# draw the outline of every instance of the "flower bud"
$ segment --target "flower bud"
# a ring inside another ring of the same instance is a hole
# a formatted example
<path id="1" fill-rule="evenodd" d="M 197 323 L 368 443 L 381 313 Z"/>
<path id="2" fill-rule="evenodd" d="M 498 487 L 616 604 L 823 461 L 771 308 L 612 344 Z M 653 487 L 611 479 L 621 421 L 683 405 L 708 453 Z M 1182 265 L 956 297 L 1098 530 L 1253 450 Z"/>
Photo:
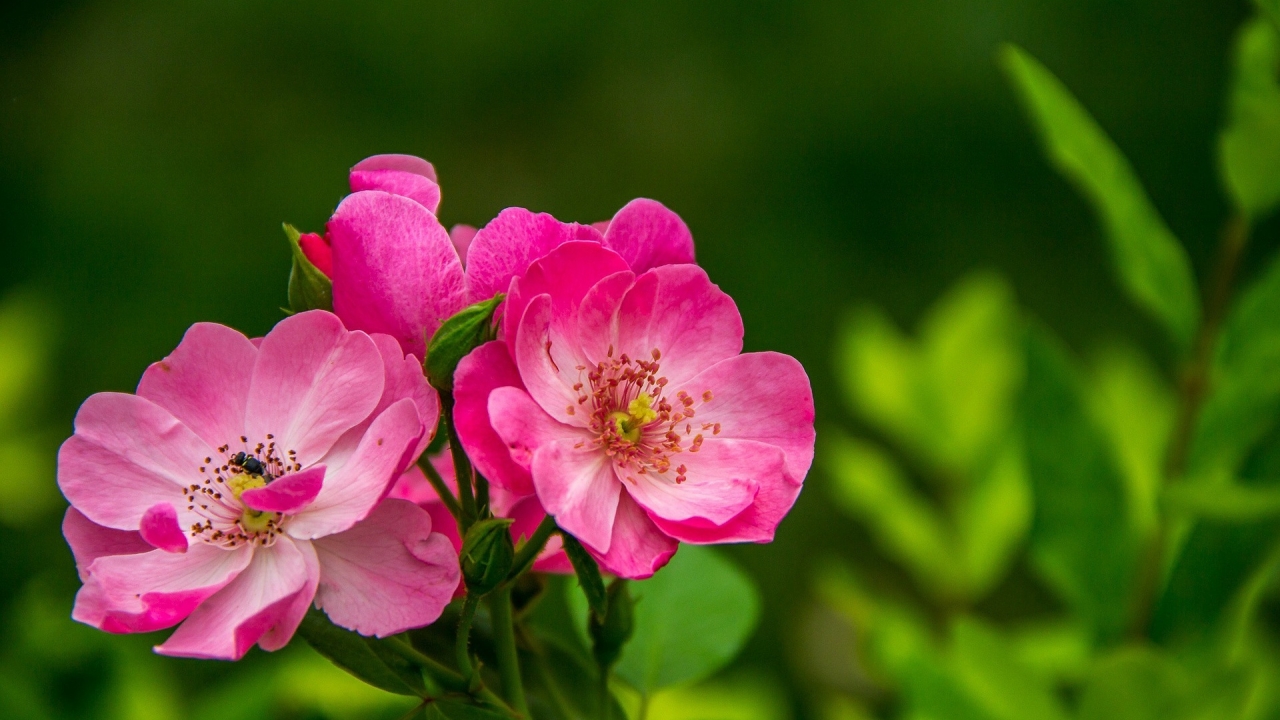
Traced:
<path id="1" fill-rule="evenodd" d="M 461 568 L 468 592 L 478 596 L 484 595 L 496 588 L 506 577 L 514 562 L 514 549 L 509 530 L 513 520 L 504 517 L 478 521 L 467 531 L 461 551 Z"/>
<path id="2" fill-rule="evenodd" d="M 284 229 L 292 250 L 292 267 L 288 284 L 289 312 L 296 313 L 316 309 L 332 311 L 332 281 L 308 259 L 300 244 L 301 234 L 291 225 L 285 224 Z"/>
<path id="3" fill-rule="evenodd" d="M 620 656 L 623 648 L 632 635 L 634 629 L 633 616 L 634 604 L 629 594 L 627 581 L 621 577 L 611 583 L 607 591 L 607 609 L 602 619 L 593 612 L 589 615 L 588 630 L 593 642 L 593 653 L 597 662 L 601 668 L 607 669 L 613 666 Z"/>
<path id="4" fill-rule="evenodd" d="M 429 340 L 425 368 L 430 383 L 438 390 L 447 392 L 453 389 L 453 374 L 459 362 L 476 347 L 495 338 L 492 315 L 505 296 L 499 294 L 493 298 L 467 307 L 446 320 Z"/>

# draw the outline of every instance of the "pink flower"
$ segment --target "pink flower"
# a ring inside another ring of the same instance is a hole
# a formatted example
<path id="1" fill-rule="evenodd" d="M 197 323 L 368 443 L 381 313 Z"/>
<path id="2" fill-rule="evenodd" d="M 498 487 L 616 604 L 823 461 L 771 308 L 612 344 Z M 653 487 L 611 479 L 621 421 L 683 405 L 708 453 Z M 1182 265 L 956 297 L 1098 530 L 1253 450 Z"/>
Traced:
<path id="1" fill-rule="evenodd" d="M 512 279 L 523 275 L 531 263 L 566 241 L 583 240 L 602 244 L 616 251 L 638 273 L 663 264 L 693 262 L 693 237 L 677 215 L 653 200 L 637 199 L 625 206 L 610 221 L 591 226 L 560 222 L 550 215 L 509 207 L 480 230 L 460 225 L 447 232 L 436 216 L 440 196 L 434 169 L 425 160 L 401 155 L 370 157 L 353 168 L 350 183 L 353 193 L 344 199 L 329 221 L 326 237 L 308 233 L 300 239 L 301 247 L 314 264 L 332 279 L 334 310 L 350 328 L 393 335 L 407 352 L 423 356 L 425 340 L 449 317 L 467 305 L 506 291 Z"/>
<path id="2" fill-rule="evenodd" d="M 462 541 L 455 521 L 421 469 L 415 465 L 403 474 L 392 489 L 390 497 L 404 499 L 419 505 L 431 515 L 434 529 L 449 538 L 456 553 L 461 551 Z M 495 517 L 514 519 L 510 529 L 513 541 L 531 537 L 546 514 L 535 495 L 516 495 L 499 486 L 490 485 L 490 506 Z M 573 573 L 558 536 L 553 536 L 539 555 L 533 566 L 534 571 L 554 573 Z M 456 494 L 457 488 L 452 456 L 447 450 L 429 459 L 450 489 Z"/>
<path id="3" fill-rule="evenodd" d="M 348 331 L 330 312 L 311 311 L 284 320 L 259 342 L 217 324 L 195 324 L 170 356 L 147 369 L 135 394 L 101 393 L 88 398 L 76 416 L 74 435 L 61 446 L 57 481 L 71 504 L 63 524 L 84 584 L 76 599 L 73 618 L 111 632 L 148 632 L 183 623 L 156 651 L 170 655 L 235 659 L 256 644 L 270 651 L 286 645 L 313 600 L 336 623 L 365 634 L 388 635 L 435 621 L 458 583 L 457 559 L 446 538 L 431 532 L 430 516 L 413 504 L 385 497 L 390 485 L 428 443 L 440 410 L 414 358 L 406 357 L 392 337 Z"/>
<path id="4" fill-rule="evenodd" d="M 807 374 L 794 358 L 772 352 L 741 354 L 743 325 L 734 303 L 696 265 L 664 265 L 637 275 L 625 258 L 594 242 L 567 242 L 532 263 L 523 277 L 512 283 L 507 303 L 507 340 L 486 344 L 464 359 L 455 375 L 456 419 L 460 437 L 477 466 L 491 480 L 515 492 L 535 491 L 546 511 L 596 555 L 607 570 L 626 577 L 646 577 L 665 564 L 681 541 L 694 543 L 767 542 L 796 499 L 814 454 L 814 405 Z"/>

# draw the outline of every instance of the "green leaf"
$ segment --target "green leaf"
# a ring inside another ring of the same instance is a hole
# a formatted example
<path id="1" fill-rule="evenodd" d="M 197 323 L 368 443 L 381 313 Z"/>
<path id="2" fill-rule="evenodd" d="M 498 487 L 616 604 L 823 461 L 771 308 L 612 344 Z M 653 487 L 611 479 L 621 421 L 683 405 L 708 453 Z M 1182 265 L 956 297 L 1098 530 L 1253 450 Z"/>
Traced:
<path id="1" fill-rule="evenodd" d="M 616 674 L 644 694 L 651 694 L 660 688 L 704 678 L 725 665 L 738 653 L 756 625 L 760 604 L 757 592 L 749 579 L 713 549 L 685 544 L 664 569 L 648 580 L 631 582 L 630 589 L 635 601 L 634 618 L 635 630 L 615 669 Z"/>
<path id="2" fill-rule="evenodd" d="M 1035 516 L 1031 536 L 1031 555 L 1038 570 L 1066 601 L 1103 636 L 1116 636 L 1123 628 L 1138 552 L 1138 542 L 1132 530 L 1124 486 L 1106 442 L 1086 413 L 1080 383 L 1064 351 L 1041 332 L 1031 332 L 1028 339 L 1028 373 L 1022 408 L 1027 467 L 1035 497 Z"/>
<path id="3" fill-rule="evenodd" d="M 388 665 L 389 653 L 375 650 L 376 639 L 372 644 L 369 639 L 333 625 L 322 611 L 311 607 L 305 616 L 297 631 L 315 650 L 335 664 L 366 683 L 389 692 L 405 695 L 421 695 L 421 679 L 416 670 L 409 671 L 409 677 L 405 677 L 404 661 L 390 660 L 395 666 Z"/>
<path id="4" fill-rule="evenodd" d="M 591 611 L 599 617 L 603 617 L 607 609 L 607 597 L 602 578 L 597 563 L 575 538 L 571 535 L 562 531 L 561 535 L 564 549 L 569 558 Z"/>
<path id="5" fill-rule="evenodd" d="M 1023 664 L 1010 644 L 994 631 L 972 620 L 961 618 L 953 626 L 950 647 L 942 662 L 919 662 L 909 682 L 907 698 L 912 720 L 1064 720 L 1068 717 L 1055 695 L 1049 681 Z"/>
<path id="6" fill-rule="evenodd" d="M 1262 14 L 1268 19 L 1278 28 L 1280 28 L 1280 0 L 1255 0 L 1254 3 Z"/>
<path id="7" fill-rule="evenodd" d="M 1244 674 L 1226 671 L 1190 672 L 1169 658 L 1149 649 L 1131 647 L 1120 650 L 1097 663 L 1081 696 L 1078 717 L 1082 720 L 1203 720 L 1240 718 L 1249 697 L 1250 684 Z"/>
<path id="8" fill-rule="evenodd" d="M 1200 303 L 1193 273 L 1187 255 L 1148 198 L 1132 167 L 1096 122 L 1054 75 L 1021 48 L 1007 44 L 1000 53 L 1001 63 L 1040 135 L 1048 158 L 1055 168 L 1074 184 L 1094 208 L 1104 226 L 1114 267 L 1126 292 L 1137 305 L 1161 323 L 1182 348 L 1189 347 L 1199 320 Z"/>
<path id="9" fill-rule="evenodd" d="M 453 375 L 459 362 L 475 348 L 494 338 L 493 314 L 505 296 L 500 294 L 492 298 L 466 307 L 445 321 L 429 340 L 425 367 L 428 378 L 435 388 L 442 391 L 451 391 L 453 387 Z"/>
<path id="10" fill-rule="evenodd" d="M 316 309 L 333 311 L 331 280 L 312 264 L 300 247 L 300 233 L 292 225 L 286 224 L 283 227 L 290 244 L 292 256 L 292 266 L 288 286 L 289 311 L 295 313 Z"/>
<path id="11" fill-rule="evenodd" d="M 443 699 L 429 702 L 423 706 L 423 711 L 421 717 L 425 720 L 510 720 L 510 716 L 484 708 L 456 701 Z"/>
<path id="12" fill-rule="evenodd" d="M 1272 210 L 1280 199 L 1280 86 L 1277 82 L 1277 74 L 1280 70 L 1280 31 L 1272 20 L 1259 17 L 1245 24 L 1236 38 L 1232 84 L 1228 108 L 1228 122 L 1219 139 L 1219 164 L 1224 184 L 1237 208 L 1251 218 L 1259 218 Z"/>
<path id="13" fill-rule="evenodd" d="M 1197 482 L 1193 483 L 1183 483 L 1169 487 L 1164 493 L 1163 498 L 1170 510 L 1196 517 L 1229 522 L 1247 522 L 1280 516 L 1280 486 L 1271 485 L 1263 486 L 1228 483 Z"/>
<path id="14" fill-rule="evenodd" d="M 1033 510 L 1033 503 L 1021 443 L 1011 438 L 992 460 L 987 471 L 975 480 L 973 485 L 955 500 L 954 525 L 965 573 L 965 587 L 969 598 L 981 598 L 1002 578 L 1030 529 Z"/>
<path id="15" fill-rule="evenodd" d="M 860 658 L 865 661 L 871 674 L 879 680 L 891 680 L 890 685 L 902 684 L 908 680 L 921 660 L 934 653 L 934 640 L 927 619 L 905 604 L 886 600 L 871 593 L 850 568 L 843 566 L 828 566 L 820 569 L 815 584 L 816 593 L 824 605 L 844 618 L 854 630 Z"/>

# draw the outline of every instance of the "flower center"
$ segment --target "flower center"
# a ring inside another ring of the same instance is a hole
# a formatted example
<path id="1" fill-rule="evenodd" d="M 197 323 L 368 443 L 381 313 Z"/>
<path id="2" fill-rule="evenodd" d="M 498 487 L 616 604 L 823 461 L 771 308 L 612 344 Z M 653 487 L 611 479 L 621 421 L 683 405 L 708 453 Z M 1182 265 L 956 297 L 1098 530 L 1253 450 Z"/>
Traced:
<path id="1" fill-rule="evenodd" d="M 698 452 L 703 442 L 705 432 L 720 433 L 719 423 L 698 423 L 696 427 L 692 420 L 701 404 L 712 401 L 711 391 L 701 393 L 701 403 L 683 389 L 670 396 L 667 391 L 668 379 L 660 375 L 660 349 L 651 351 L 652 360 L 630 358 L 626 353 L 615 358 L 612 346 L 606 359 L 593 367 L 578 366 L 580 381 L 572 388 L 578 393 L 577 404 L 565 409 L 572 416 L 581 408 L 590 415 L 589 427 L 596 436 L 592 442 L 603 450 L 614 462 L 620 476 L 634 483 L 637 475 L 655 475 L 679 484 L 686 480 L 686 468 L 683 464 L 673 467 L 676 455 L 683 452 Z"/>
<path id="2" fill-rule="evenodd" d="M 215 463 L 215 457 L 206 457 L 198 468 L 204 482 L 193 484 L 183 489 L 188 510 L 205 519 L 188 528 L 192 538 L 229 548 L 251 543 L 265 546 L 273 544 L 287 519 L 282 513 L 262 512 L 248 507 L 240 498 L 245 491 L 265 487 L 282 476 L 303 469 L 296 461 L 296 453 L 291 450 L 281 454 L 269 433 L 264 442 L 251 446 L 247 437 L 239 438 L 244 449 L 233 453 L 229 444 L 217 449 L 223 456 L 221 463 Z"/>

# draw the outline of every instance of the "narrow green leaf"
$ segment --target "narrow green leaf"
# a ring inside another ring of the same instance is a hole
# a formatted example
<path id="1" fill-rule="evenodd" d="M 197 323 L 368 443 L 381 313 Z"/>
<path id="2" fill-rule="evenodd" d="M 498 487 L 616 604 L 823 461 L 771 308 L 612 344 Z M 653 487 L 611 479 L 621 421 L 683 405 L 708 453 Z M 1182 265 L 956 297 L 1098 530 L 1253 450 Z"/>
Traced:
<path id="1" fill-rule="evenodd" d="M 292 266 L 288 286 L 289 311 L 295 313 L 316 309 L 333 311 L 331 280 L 312 264 L 300 247 L 300 232 L 290 224 L 284 224 L 284 230 L 290 244 L 292 259 Z"/>
<path id="2" fill-rule="evenodd" d="M 1035 497 L 1035 515 L 1031 537 L 1031 555 L 1038 570 L 1072 607 L 1104 637 L 1116 636 L 1124 627 L 1139 546 L 1131 525 L 1124 486 L 1106 442 L 1087 416 L 1078 379 L 1064 351 L 1041 331 L 1028 333 L 1028 372 L 1022 410 L 1027 467 Z"/>
<path id="3" fill-rule="evenodd" d="M 1235 42 L 1233 75 L 1228 106 L 1228 122 L 1219 139 L 1219 163 L 1224 185 L 1238 209 L 1251 218 L 1260 218 L 1274 208 L 1280 200 L 1280 86 L 1277 82 L 1277 74 L 1280 70 L 1280 31 L 1273 20 L 1259 17 L 1245 24 Z"/>
<path id="4" fill-rule="evenodd" d="M 459 362 L 476 347 L 493 339 L 493 314 L 505 296 L 500 294 L 492 298 L 466 307 L 445 321 L 429 340 L 425 366 L 429 380 L 436 389 L 449 392 L 453 387 L 453 374 Z"/>
<path id="5" fill-rule="evenodd" d="M 1171 510 L 1197 517 L 1229 522 L 1247 522 L 1280 516 L 1280 487 L 1274 485 L 1262 486 L 1225 483 L 1198 482 L 1194 483 L 1184 483 L 1170 487 L 1164 492 L 1164 501 Z"/>
<path id="6" fill-rule="evenodd" d="M 1137 305 L 1157 320 L 1183 348 L 1189 347 L 1199 320 L 1200 303 L 1193 273 L 1185 251 L 1152 204 L 1130 164 L 1085 109 L 1050 71 L 1019 47 L 1006 44 L 999 58 L 1041 137 L 1049 160 L 1091 202 L 1105 230 L 1114 266 L 1123 288 Z"/>
<path id="7" fill-rule="evenodd" d="M 569 558 L 577 576 L 579 584 L 583 591 L 589 604 L 590 610 L 599 617 L 603 617 L 607 609 L 607 595 L 597 563 L 575 538 L 571 535 L 562 531 L 561 535 L 564 549 Z"/>
<path id="8" fill-rule="evenodd" d="M 394 669 L 387 663 L 387 653 L 376 652 L 367 639 L 355 633 L 333 625 L 322 611 L 314 608 L 308 610 L 296 633 L 307 641 L 316 651 L 358 679 L 388 692 L 405 695 L 421 695 L 421 681 L 419 675 L 416 684 L 402 676 L 403 668 Z"/>

